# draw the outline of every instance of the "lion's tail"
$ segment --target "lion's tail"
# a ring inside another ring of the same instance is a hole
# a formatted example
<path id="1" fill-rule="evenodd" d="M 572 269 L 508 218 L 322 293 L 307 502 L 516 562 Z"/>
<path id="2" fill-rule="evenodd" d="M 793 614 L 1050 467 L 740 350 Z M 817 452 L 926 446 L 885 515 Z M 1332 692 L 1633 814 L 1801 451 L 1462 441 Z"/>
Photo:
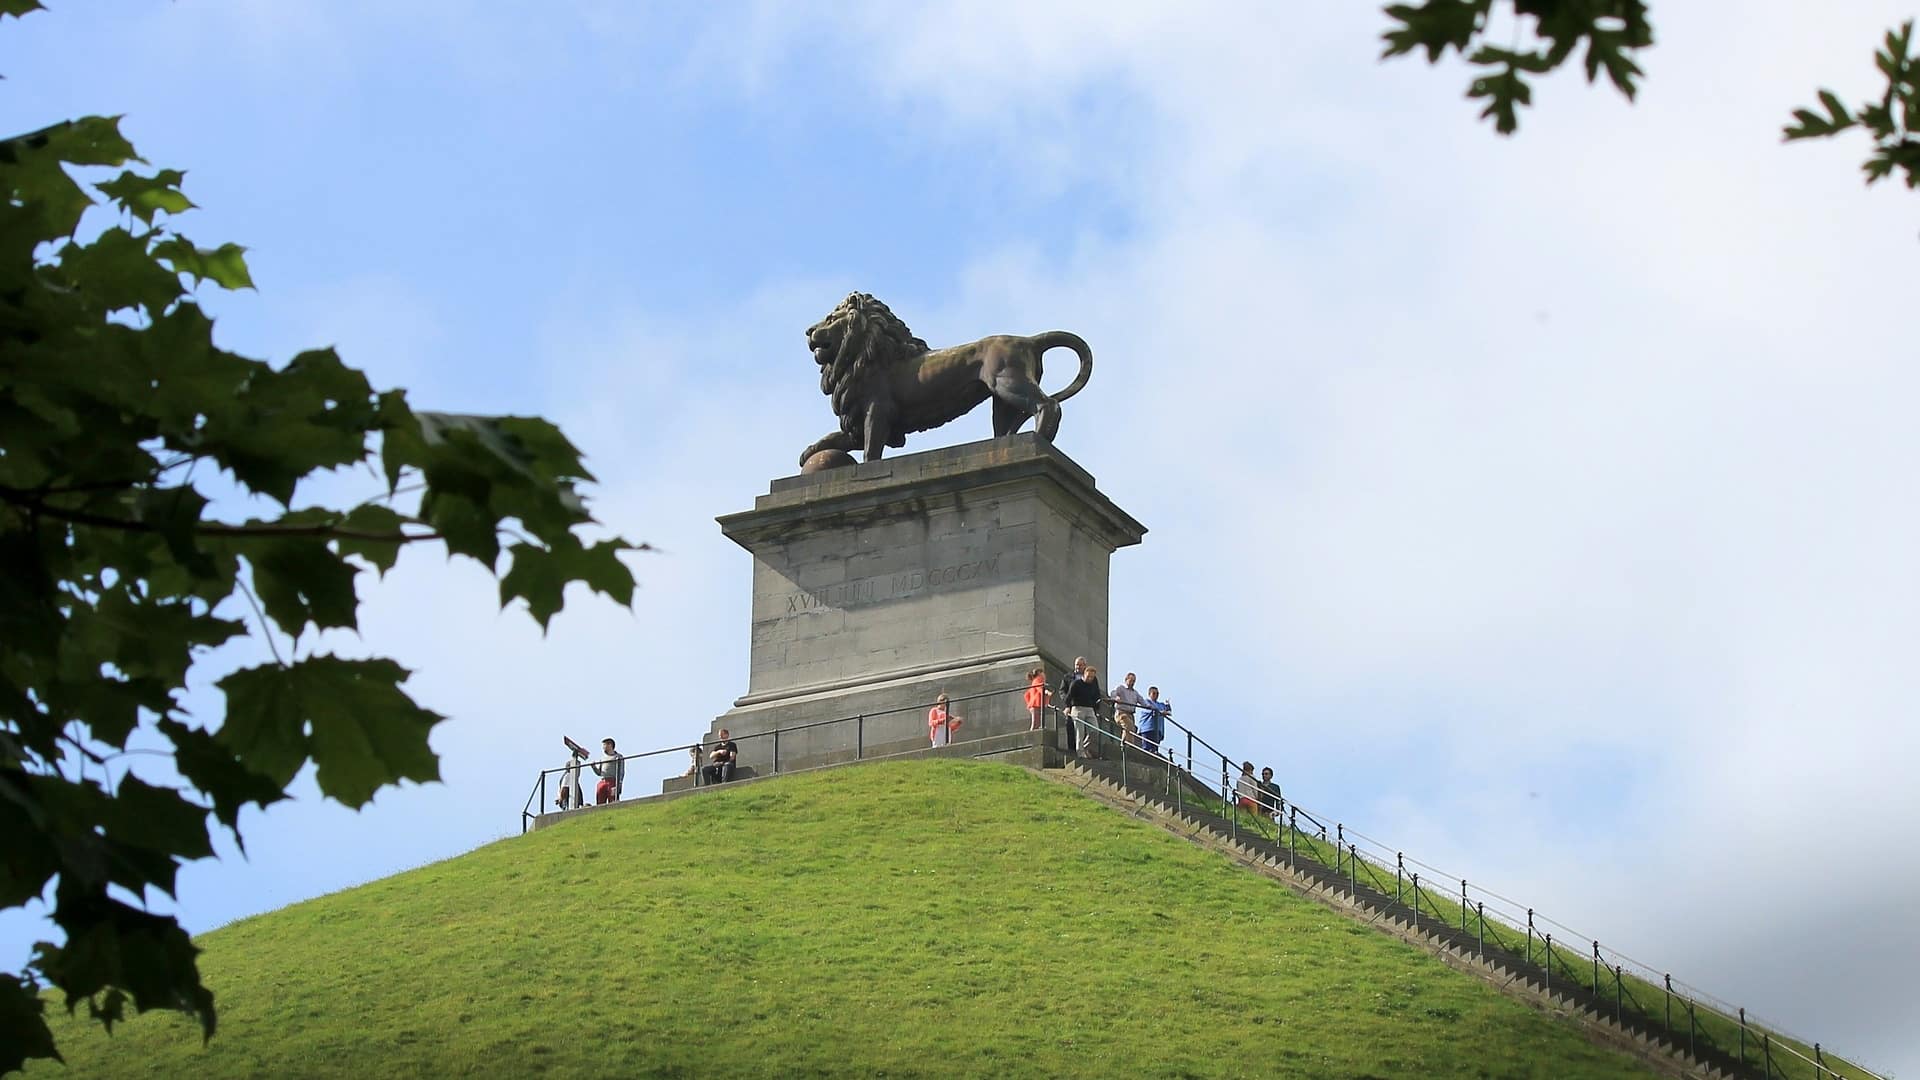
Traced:
<path id="1" fill-rule="evenodd" d="M 1075 352 L 1079 360 L 1079 370 L 1073 381 L 1059 393 L 1051 396 L 1056 403 L 1065 401 L 1084 388 L 1090 379 L 1092 368 L 1092 353 L 1087 343 L 1077 335 L 1070 332 L 1057 330 L 1033 336 L 1030 340 L 1034 343 L 1038 354 L 1053 348 L 1066 347 Z"/>

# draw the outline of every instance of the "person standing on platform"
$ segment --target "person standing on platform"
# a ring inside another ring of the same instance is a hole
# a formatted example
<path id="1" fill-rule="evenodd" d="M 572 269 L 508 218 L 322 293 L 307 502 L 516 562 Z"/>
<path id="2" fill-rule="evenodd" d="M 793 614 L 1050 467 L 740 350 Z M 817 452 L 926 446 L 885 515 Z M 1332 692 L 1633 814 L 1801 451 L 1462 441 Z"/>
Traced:
<path id="1" fill-rule="evenodd" d="M 619 800 L 624 778 L 624 761 L 617 753 L 614 739 L 606 737 L 603 741 L 603 750 L 608 760 L 596 763 L 591 766 L 596 775 L 602 777 L 596 786 L 595 805 L 607 804 Z"/>
<path id="2" fill-rule="evenodd" d="M 1124 745 L 1139 745 L 1136 710 L 1145 700 L 1135 688 L 1136 674 L 1129 671 L 1125 676 L 1123 685 L 1113 691 L 1111 698 L 1115 722 Z"/>
<path id="3" fill-rule="evenodd" d="M 1171 708 L 1171 702 L 1160 700 L 1158 686 L 1150 686 L 1145 700 L 1140 703 L 1142 714 L 1139 720 L 1139 737 L 1143 746 L 1157 756 L 1160 752 L 1160 747 L 1165 738 L 1165 719 Z"/>
<path id="4" fill-rule="evenodd" d="M 1053 696 L 1071 716 L 1071 700 L 1072 688 L 1083 676 L 1087 663 L 1085 657 L 1076 657 L 1071 671 L 1064 676 L 1061 684 Z M 1067 748 L 1070 753 L 1077 753 L 1079 745 L 1079 733 L 1077 724 L 1069 722 L 1066 726 L 1067 740 Z"/>
<path id="5" fill-rule="evenodd" d="M 1044 667 L 1036 667 L 1028 673 L 1028 685 L 1024 695 L 1024 701 L 1030 715 L 1030 731 L 1036 731 L 1041 729 L 1044 709 L 1053 694 L 1045 684 Z"/>
<path id="6" fill-rule="evenodd" d="M 1101 757 L 1103 749 L 1100 744 L 1103 738 L 1099 726 L 1098 707 L 1104 698 L 1097 677 L 1097 669 L 1086 665 L 1068 686 L 1067 701 L 1075 729 L 1079 729 L 1078 755 L 1084 758 L 1096 759 Z"/>
<path id="7" fill-rule="evenodd" d="M 940 747 L 950 745 L 952 741 L 952 731 L 963 723 L 962 718 L 950 712 L 948 695 L 943 692 L 937 697 L 935 705 L 929 710 L 928 719 L 931 747 Z"/>
<path id="8" fill-rule="evenodd" d="M 582 786 L 581 759 L 570 753 L 560 772 L 558 806 L 561 811 L 583 807 L 587 804 Z"/>

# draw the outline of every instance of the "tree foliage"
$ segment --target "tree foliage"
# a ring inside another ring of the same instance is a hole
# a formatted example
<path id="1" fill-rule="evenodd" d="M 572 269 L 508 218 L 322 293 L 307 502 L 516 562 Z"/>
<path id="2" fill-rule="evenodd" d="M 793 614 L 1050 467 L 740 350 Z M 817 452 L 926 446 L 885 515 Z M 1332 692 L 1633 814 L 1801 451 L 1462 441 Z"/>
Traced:
<path id="1" fill-rule="evenodd" d="M 1392 4 L 1383 9 L 1395 25 L 1385 31 L 1383 59 L 1423 51 L 1430 64 L 1452 51 L 1480 70 L 1469 85 L 1467 97 L 1486 101 L 1480 116 L 1491 119 L 1500 134 L 1517 131 L 1520 110 L 1533 104 L 1529 77 L 1553 72 L 1578 53 L 1590 84 L 1602 73 L 1629 101 L 1635 97 L 1641 72 L 1634 55 L 1655 43 L 1646 2 L 1639 0 L 1423 0 L 1417 4 Z M 1849 110 L 1831 90 L 1818 91 L 1822 109 L 1797 108 L 1784 131 L 1787 140 L 1827 137 L 1858 127 L 1870 133 L 1875 145 L 1863 168 L 1869 185 L 1901 170 L 1909 188 L 1920 187 L 1920 58 L 1913 54 L 1913 22 L 1888 33 L 1875 61 L 1888 86 L 1879 98 Z M 1514 21 L 1513 45 L 1503 47 L 1489 40 L 1492 24 L 1503 15 Z"/>
<path id="2" fill-rule="evenodd" d="M 1489 26 L 1496 14 L 1497 0 L 1424 0 L 1420 5 L 1394 4 L 1384 10 L 1399 25 L 1384 32 L 1384 59 L 1423 49 L 1433 64 L 1451 49 L 1482 70 L 1469 85 L 1468 98 L 1487 100 L 1480 116 L 1492 119 L 1499 134 L 1510 134 L 1518 128 L 1518 109 L 1531 105 L 1531 87 L 1526 78 L 1553 72 L 1579 51 L 1590 84 L 1603 70 L 1616 88 L 1630 100 L 1635 96 L 1641 71 L 1632 54 L 1654 43 L 1645 3 L 1640 0 L 1508 0 L 1513 17 L 1530 23 L 1530 32 L 1515 35 L 1516 44 L 1506 48 L 1488 41 Z"/>
<path id="3" fill-rule="evenodd" d="M 44 1015 L 47 990 L 111 1028 L 128 1010 L 182 1009 L 214 1035 L 215 1001 L 198 976 L 195 947 L 174 918 L 145 910 L 152 893 L 174 894 L 180 864 L 213 855 L 209 815 L 236 838 L 241 809 L 274 804 L 309 762 L 321 793 L 356 808 L 390 783 L 438 779 L 428 735 L 442 718 L 407 695 L 408 670 L 389 659 L 352 659 L 322 651 L 314 631 L 355 628 L 362 575 L 389 571 L 403 547 L 433 541 L 496 572 L 502 606 L 520 598 L 544 628 L 574 581 L 630 605 L 634 579 L 619 557 L 634 544 L 582 538 L 591 521 L 575 486 L 590 479 L 576 448 L 545 420 L 416 412 L 400 390 L 379 391 L 328 348 L 304 352 L 277 366 L 220 348 L 197 291 L 251 287 L 243 250 L 232 243 L 202 248 L 173 227 L 191 207 L 179 171 L 146 167 L 112 118 L 87 117 L 0 141 L 0 559 L 0 906 L 17 907 L 51 895 L 50 916 L 65 940 L 39 943 L 23 972 L 0 974 L 0 1072 L 58 1053 Z M 199 723 L 181 707 L 191 667 L 207 650 L 253 632 L 266 639 L 274 659 L 224 676 L 225 720 Z M 303 484 L 325 473 L 373 463 L 370 500 L 347 506 L 292 505 Z M 217 511 L 234 503 L 273 509 L 240 521 Z M 0 0 L 0 17 L 34 8 L 30 0 Z M 502 536 L 512 543 L 501 575 Z"/>
<path id="4" fill-rule="evenodd" d="M 1896 31 L 1889 31 L 1875 57 L 1876 66 L 1888 82 L 1882 95 L 1849 110 L 1835 93 L 1823 88 L 1817 93 L 1826 115 L 1807 107 L 1794 110 L 1794 122 L 1785 126 L 1783 133 L 1786 141 L 1833 136 L 1855 127 L 1865 129 L 1874 141 L 1874 149 L 1862 166 L 1868 185 L 1902 171 L 1908 188 L 1920 188 L 1920 55 L 1914 54 L 1914 22 L 1910 19 Z"/>

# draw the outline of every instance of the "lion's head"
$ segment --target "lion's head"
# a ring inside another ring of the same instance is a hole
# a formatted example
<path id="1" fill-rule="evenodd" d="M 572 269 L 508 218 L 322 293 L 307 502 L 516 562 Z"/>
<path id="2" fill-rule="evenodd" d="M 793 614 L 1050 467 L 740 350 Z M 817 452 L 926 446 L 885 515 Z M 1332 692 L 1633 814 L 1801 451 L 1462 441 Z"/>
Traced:
<path id="1" fill-rule="evenodd" d="M 873 373 L 884 370 L 901 358 L 928 351 L 927 343 L 913 335 L 909 328 L 881 301 L 868 293 L 851 293 L 825 317 L 806 331 L 809 347 L 821 369 L 821 390 L 830 396 L 833 409 L 841 421 L 843 429 L 851 433 L 865 404 L 865 387 Z"/>

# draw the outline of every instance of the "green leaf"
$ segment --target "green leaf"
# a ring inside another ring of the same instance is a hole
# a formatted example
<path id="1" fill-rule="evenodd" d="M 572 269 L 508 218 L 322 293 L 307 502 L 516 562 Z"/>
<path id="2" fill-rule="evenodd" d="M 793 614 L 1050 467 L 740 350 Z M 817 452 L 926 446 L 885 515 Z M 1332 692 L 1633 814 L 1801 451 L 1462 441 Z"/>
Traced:
<path id="1" fill-rule="evenodd" d="M 1419 7 L 1403 4 L 1390 5 L 1384 10 L 1388 16 L 1401 24 L 1400 28 L 1387 30 L 1383 35 L 1386 46 L 1381 58 L 1404 54 L 1416 48 L 1425 48 L 1429 62 L 1434 63 L 1449 48 L 1464 52 L 1473 35 L 1479 28 L 1490 6 L 1488 0 L 1425 0 Z"/>
<path id="2" fill-rule="evenodd" d="M 6 844 L 0 844 L 0 906 L 13 908 L 41 896 L 47 884 L 63 868 L 63 854 L 53 841 L 48 819 L 50 808 L 38 797 L 27 775 L 17 767 L 0 764 L 0 834 L 9 838 Z"/>
<path id="3" fill-rule="evenodd" d="M 89 116 L 52 125 L 22 138 L 33 150 L 41 150 L 68 164 L 95 166 L 113 166 L 139 160 L 132 146 L 121 134 L 119 128 L 120 117 Z"/>
<path id="4" fill-rule="evenodd" d="M 249 564 L 256 592 L 268 616 L 290 637 L 298 638 L 310 623 L 320 629 L 357 627 L 357 598 L 353 582 L 360 570 L 331 549 L 324 538 L 299 537 L 271 539 L 246 538 L 236 545 Z M 267 528 L 277 523 L 257 523 Z"/>
<path id="5" fill-rule="evenodd" d="M 83 291 L 101 313 L 137 307 L 151 313 L 163 312 L 184 293 L 177 276 L 148 257 L 146 240 L 115 226 L 104 231 L 89 244 L 70 243 L 60 251 L 58 269 L 72 287 Z"/>
<path id="6" fill-rule="evenodd" d="M 523 543 L 512 546 L 512 565 L 499 584 L 502 608 L 516 598 L 525 599 L 532 616 L 545 631 L 552 616 L 563 608 L 565 585 L 577 580 L 625 606 L 630 606 L 634 585 L 631 571 L 619 558 L 619 552 L 633 547 L 622 540 L 607 540 L 586 548 L 570 536 L 550 549 Z"/>
<path id="7" fill-rule="evenodd" d="M 131 994 L 138 1010 L 166 1009 L 187 1012 L 200 1020 L 204 1038 L 211 1038 L 215 1027 L 213 996 L 201 983 L 195 960 L 199 951 L 172 917 L 146 913 L 99 892 L 86 892 L 63 880 L 56 893 L 55 922 L 67 933 L 67 942 L 58 948 L 42 944 L 35 965 L 64 993 L 68 1009 L 115 986 Z"/>
<path id="8" fill-rule="evenodd" d="M 230 242 L 213 249 L 199 248 L 183 238 L 173 237 L 154 245 L 152 252 L 154 257 L 170 265 L 175 271 L 191 276 L 197 282 L 210 280 L 223 287 L 232 290 L 253 288 L 253 283 L 244 259 L 244 248 Z"/>
<path id="9" fill-rule="evenodd" d="M 28 1059 L 48 1059 L 63 1061 L 44 1016 L 45 1001 L 33 983 L 7 972 L 0 972 L 0 1074 L 21 1070 Z M 11 4 L 14 0 L 0 0 L 0 5 Z M 0 10 L 0 14 L 18 14 L 9 10 Z"/>
<path id="10" fill-rule="evenodd" d="M 224 723 L 215 737 L 247 771 L 259 774 L 283 790 L 310 757 L 300 679 L 289 675 L 290 669 L 275 665 L 262 665 L 233 672 L 215 684 L 226 695 L 227 705 Z"/>
<path id="11" fill-rule="evenodd" d="M 421 516 L 442 538 L 451 554 L 467 556 L 480 562 L 492 571 L 497 563 L 499 554 L 498 519 L 473 500 L 463 496 L 429 491 L 422 501 Z"/>
<path id="12" fill-rule="evenodd" d="M 350 807 L 361 807 L 382 787 L 403 779 L 424 783 L 439 780 L 438 759 L 429 746 L 429 731 L 445 717 L 419 707 L 399 686 L 410 673 L 392 660 L 347 660 L 322 656 L 297 665 L 311 672 L 309 703 L 312 731 L 312 754 L 317 767 L 316 780 L 322 792 Z"/>
<path id="13" fill-rule="evenodd" d="M 1837 129 L 1846 127 L 1853 123 L 1853 119 L 1846 107 L 1834 93 L 1825 89 L 1820 89 L 1817 93 L 1823 104 L 1828 110 L 1833 128 Z"/>
<path id="14" fill-rule="evenodd" d="M 1833 134 L 1834 130 L 1825 119 L 1813 112 L 1804 108 L 1794 110 L 1793 115 L 1797 123 L 1788 125 L 1783 128 L 1784 139 L 1788 141 L 1806 138 L 1825 137 Z"/>
<path id="15" fill-rule="evenodd" d="M 151 224 L 156 213 L 181 214 L 195 206 L 179 189 L 185 173 L 167 168 L 148 178 L 127 170 L 115 179 L 97 185 L 100 190 L 144 223 Z"/>
<path id="16" fill-rule="evenodd" d="M 240 810 L 250 803 L 262 808 L 285 799 L 284 782 L 277 783 L 248 768 L 232 750 L 203 729 L 189 726 L 171 718 L 162 718 L 156 727 L 174 744 L 174 765 L 180 775 L 212 800 L 215 817 L 233 831 L 238 843 L 237 823 Z"/>
<path id="17" fill-rule="evenodd" d="M 111 816 L 107 828 L 109 837 L 118 842 L 148 849 L 166 855 L 193 859 L 211 857 L 214 853 L 206 827 L 207 808 L 186 801 L 177 790 L 149 785 L 130 773 L 123 777 L 115 793 Z"/>
<path id="18" fill-rule="evenodd" d="M 391 660 L 350 660 L 318 655 L 286 667 L 263 666 L 232 673 L 218 684 L 228 697 L 228 720 L 217 737 L 249 767 L 284 785 L 310 756 L 317 766 L 316 779 L 323 793 L 351 807 L 363 806 L 379 788 L 402 779 L 424 782 L 438 779 L 438 760 L 428 745 L 429 732 L 443 717 L 417 706 L 399 687 L 409 673 Z"/>
<path id="19" fill-rule="evenodd" d="M 340 529 L 358 533 L 391 535 L 394 540 L 379 540 L 356 538 L 340 538 L 334 542 L 339 553 L 365 559 L 382 576 L 394 566 L 404 545 L 401 539 L 403 525 L 413 520 L 384 505 L 371 503 L 356 507 L 340 521 Z"/>

